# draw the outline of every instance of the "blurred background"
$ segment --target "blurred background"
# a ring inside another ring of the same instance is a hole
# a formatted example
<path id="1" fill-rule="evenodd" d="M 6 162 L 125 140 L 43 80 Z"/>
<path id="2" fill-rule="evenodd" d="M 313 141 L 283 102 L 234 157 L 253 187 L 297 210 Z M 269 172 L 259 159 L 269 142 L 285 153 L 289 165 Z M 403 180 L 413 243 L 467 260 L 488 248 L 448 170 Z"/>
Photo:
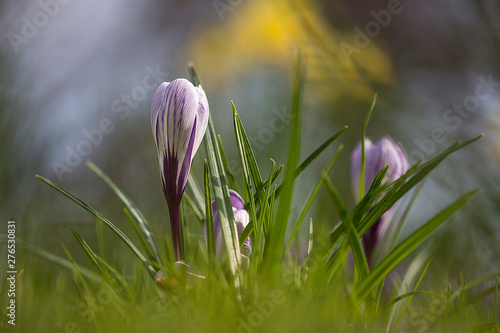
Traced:
<path id="1" fill-rule="evenodd" d="M 222 138 L 233 172 L 241 179 L 229 101 L 234 100 L 263 171 L 270 167 L 269 157 L 283 164 L 289 123 L 294 54 L 300 49 L 307 64 L 302 159 L 346 124 L 350 129 L 339 139 L 346 147 L 331 176 L 351 208 L 354 204 L 349 178 L 349 155 L 361 136 L 361 124 L 376 92 L 379 98 L 367 134 L 375 142 L 387 134 L 402 144 L 412 162 L 433 157 L 459 139 L 465 140 L 485 132 L 484 138 L 447 159 L 428 180 L 408 220 L 403 237 L 466 191 L 481 187 L 481 194 L 440 230 L 432 241 L 439 247 L 442 260 L 455 260 L 461 264 L 457 269 L 488 270 L 499 265 L 500 213 L 499 135 L 500 47 L 500 2 L 493 0 L 446 0 L 424 1 L 298 0 L 130 1 L 28 0 L 0 2 L 0 148 L 1 220 L 16 219 L 18 238 L 64 256 L 60 243 L 78 248 L 67 226 L 74 226 L 91 244 L 95 243 L 95 219 L 73 203 L 35 178 L 35 173 L 54 180 L 104 214 L 128 234 L 133 234 L 118 198 L 84 165 L 88 158 L 105 171 L 138 205 L 158 233 L 168 233 L 168 212 L 161 188 L 156 151 L 150 125 L 150 102 L 158 83 L 188 76 L 187 63 L 193 60 L 203 81 L 214 122 Z M 335 144 L 298 179 L 294 218 L 339 143 Z M 309 215 L 319 228 L 329 229 L 338 219 L 327 194 L 323 191 Z M 193 173 L 201 181 L 204 152 L 201 148 L 194 162 Z M 197 224 L 192 232 L 203 232 Z M 305 229 L 301 237 L 306 242 Z"/>

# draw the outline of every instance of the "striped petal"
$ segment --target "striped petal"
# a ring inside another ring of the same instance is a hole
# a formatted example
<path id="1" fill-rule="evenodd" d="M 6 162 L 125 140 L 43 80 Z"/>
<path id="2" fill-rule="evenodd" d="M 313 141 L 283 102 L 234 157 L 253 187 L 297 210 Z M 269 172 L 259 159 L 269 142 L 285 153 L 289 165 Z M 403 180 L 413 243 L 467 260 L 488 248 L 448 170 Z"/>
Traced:
<path id="1" fill-rule="evenodd" d="M 160 85 L 153 96 L 151 111 L 151 124 L 158 152 L 162 183 L 165 195 L 169 206 L 179 204 L 185 188 L 192 160 L 202 141 L 208 121 L 209 108 L 206 96 L 201 87 L 194 87 L 187 79 L 177 79 L 169 83 L 165 82 Z"/>

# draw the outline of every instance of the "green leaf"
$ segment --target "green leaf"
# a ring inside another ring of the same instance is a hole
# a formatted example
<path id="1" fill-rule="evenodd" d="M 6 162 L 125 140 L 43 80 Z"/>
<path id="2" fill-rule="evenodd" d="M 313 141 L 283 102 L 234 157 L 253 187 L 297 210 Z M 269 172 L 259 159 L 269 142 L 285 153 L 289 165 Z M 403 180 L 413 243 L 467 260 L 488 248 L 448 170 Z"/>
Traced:
<path id="1" fill-rule="evenodd" d="M 417 198 L 421 192 L 425 184 L 425 178 L 418 186 L 415 190 L 412 196 L 403 213 L 401 218 L 397 224 L 395 229 L 392 233 L 391 237 L 390 238 L 390 242 L 389 249 L 392 249 L 396 244 L 399 239 L 401 232 L 406 221 L 413 206 L 416 201 Z"/>
<path id="2" fill-rule="evenodd" d="M 106 174 L 92 162 L 88 160 L 86 163 L 88 167 L 106 183 L 120 199 L 125 205 L 131 214 L 140 233 L 138 235 L 141 239 L 142 243 L 147 245 L 144 248 L 149 258 L 160 265 L 162 264 L 158 253 L 158 246 L 156 240 L 146 219 L 140 210 L 136 206 L 116 185 Z"/>
<path id="3" fill-rule="evenodd" d="M 130 291 L 127 283 L 123 276 L 114 269 L 98 256 L 75 230 L 71 227 L 69 227 L 71 231 L 86 253 L 91 260 L 101 273 L 104 279 L 114 287 L 122 292 L 126 297 L 130 297 L 129 291 Z"/>
<path id="4" fill-rule="evenodd" d="M 404 259 L 416 248 L 444 222 L 449 218 L 460 208 L 473 198 L 477 190 L 470 192 L 463 196 L 443 210 L 417 230 L 408 237 L 392 250 L 382 261 L 356 288 L 353 296 L 355 304 L 358 304 L 369 295 L 374 288 Z"/>
<path id="5" fill-rule="evenodd" d="M 310 218 L 309 229 L 308 247 L 307 254 L 308 255 L 312 252 L 314 239 L 314 235 L 313 222 L 312 218 Z"/>
<path id="6" fill-rule="evenodd" d="M 221 157 L 223 164 L 229 183 L 230 187 L 236 191 L 239 192 L 239 190 L 238 186 L 230 169 L 228 164 L 220 135 L 218 135 L 218 142 L 219 148 L 221 155 Z"/>
<path id="7" fill-rule="evenodd" d="M 328 177 L 324 172 L 322 178 L 328 191 L 331 195 L 333 199 L 335 205 L 341 217 L 343 226 L 346 231 L 353 254 L 355 266 L 360 278 L 360 283 L 364 280 L 369 273 L 369 269 L 366 257 L 360 242 L 360 239 L 356 232 L 351 219 L 347 212 L 345 205 L 340 195 L 335 187 L 331 182 Z"/>
<path id="8" fill-rule="evenodd" d="M 242 126 L 236 109 L 232 101 L 231 102 L 233 113 L 234 128 L 240 160 L 242 168 L 244 188 L 248 195 L 249 201 L 246 207 L 249 213 L 253 225 L 258 222 L 256 212 L 257 208 L 254 199 L 256 200 L 264 198 L 261 176 L 259 171 L 256 166 L 255 159 L 253 163 L 249 161 L 254 158 L 250 147 L 245 142 L 247 139 L 243 126 Z M 258 233 L 261 227 L 257 226 L 254 230 L 255 237 L 260 240 L 260 234 Z M 254 194 L 251 175 L 256 188 L 256 197 L 254 198 Z M 259 253 L 259 242 L 255 244 L 255 250 Z"/>
<path id="9" fill-rule="evenodd" d="M 234 284 L 239 293 L 241 285 L 239 268 L 241 261 L 241 254 L 239 244 L 229 192 L 229 187 L 217 141 L 217 137 L 211 116 L 209 116 L 207 129 L 205 133 L 204 142 L 214 198 L 216 203 L 221 230 L 229 261 L 231 274 L 234 278 Z M 189 69 L 192 81 L 196 85 L 201 83 L 196 72 L 195 68 L 191 65 Z"/>
<path id="10" fill-rule="evenodd" d="M 305 159 L 303 163 L 296 169 L 295 174 L 295 178 L 299 176 L 303 170 L 304 170 L 334 141 L 348 128 L 346 126 L 336 133 L 327 140 L 310 155 Z M 248 238 L 253 230 L 253 225 L 252 220 L 245 228 L 240 237 L 240 244 L 244 240 Z M 276 181 L 276 180 L 284 167 L 282 164 L 273 175 L 272 182 Z M 281 192 L 283 183 L 276 189 L 276 195 L 273 200 L 277 200 Z M 269 179 L 262 185 L 266 186 Z M 268 201 L 271 202 L 271 197 Z M 284 251 L 285 254 L 288 251 Z"/>
<path id="11" fill-rule="evenodd" d="M 50 180 L 38 175 L 35 176 L 53 188 L 61 193 L 90 213 L 103 223 L 115 233 L 119 238 L 122 241 L 126 244 L 132 252 L 141 262 L 152 278 L 154 278 L 156 272 L 152 265 L 149 262 L 137 248 L 123 232 L 112 223 L 93 208 L 83 201 L 60 186 L 51 181 Z"/>
<path id="12" fill-rule="evenodd" d="M 302 90 L 303 92 L 302 75 L 303 70 L 300 53 L 298 55 L 294 83 L 292 105 L 292 124 L 288 142 L 289 142 L 287 160 L 285 166 L 285 173 L 283 185 L 283 194 L 280 199 L 274 225 L 273 224 L 272 229 L 269 246 L 266 246 L 266 250 L 264 254 L 264 260 L 268 269 L 280 267 L 277 263 L 281 261 L 285 235 L 287 227 L 292 201 L 294 186 L 294 182 L 296 175 L 295 170 L 297 166 L 299 158 L 301 138 Z"/>
<path id="13" fill-rule="evenodd" d="M 340 268 L 344 267 L 343 261 L 349 251 L 348 240 L 346 243 L 345 234 L 345 230 L 342 223 L 338 223 L 330 232 L 328 237 L 333 245 L 333 249 L 326 263 L 327 269 L 330 269 L 330 275 L 334 275 Z M 366 213 L 370 208 L 374 200 L 383 192 L 386 187 L 380 187 L 383 178 L 389 166 L 387 166 L 381 170 L 374 180 L 366 195 L 362 200 L 349 214 L 355 226 L 355 221 L 359 221 Z M 361 238 L 357 230 L 356 231 Z"/>
<path id="14" fill-rule="evenodd" d="M 17 238 L 16 244 L 25 251 L 35 256 L 46 260 L 54 264 L 72 271 L 76 273 L 77 269 L 82 276 L 89 280 L 93 282 L 99 283 L 102 279 L 100 276 L 89 270 L 76 264 L 73 262 L 51 253 L 43 249 L 33 245 L 25 242 Z M 0 234 L 0 240 L 6 244 L 8 239 L 7 234 Z"/>
<path id="15" fill-rule="evenodd" d="M 190 197 L 189 199 L 188 204 L 192 205 L 193 203 L 196 208 L 196 210 L 193 209 L 196 215 L 201 216 L 200 221 L 202 221 L 204 217 L 205 213 L 204 208 L 204 198 L 199 186 L 196 180 L 192 175 L 193 174 L 189 173 L 188 178 L 187 187 L 188 191 L 192 194 L 192 201 Z M 185 192 L 184 197 L 187 196 Z M 189 202 L 190 200 L 192 203 Z"/>
<path id="16" fill-rule="evenodd" d="M 104 228 L 102 223 L 96 223 L 96 231 L 98 243 L 98 252 L 100 257 L 104 260 L 106 260 L 106 250 L 104 234 Z"/>
<path id="17" fill-rule="evenodd" d="M 375 94 L 372 104 L 366 117 L 363 126 L 362 130 L 361 145 L 361 164 L 360 171 L 359 194 L 359 198 L 358 196 L 359 201 L 361 201 L 364 195 L 365 189 L 365 158 L 366 160 L 365 144 L 366 130 L 377 99 L 377 94 Z"/>
<path id="18" fill-rule="evenodd" d="M 231 271 L 235 279 L 236 287 L 239 288 L 239 267 L 241 260 L 241 256 L 235 223 L 231 203 L 228 186 L 218 151 L 218 147 L 215 141 L 215 130 L 210 116 L 209 118 L 209 125 L 204 139 L 207 158 L 214 197 L 216 203 L 221 230 L 223 238 L 230 264 Z"/>
<path id="19" fill-rule="evenodd" d="M 296 222 L 292 231 L 289 239 L 284 251 L 284 254 L 288 253 L 288 251 L 291 245 L 293 240 L 297 233 L 306 215 L 322 185 L 323 185 L 323 178 L 320 178 L 311 192 L 308 197 Z M 343 149 L 343 145 L 340 145 L 337 151 L 329 162 L 323 172 L 328 175 L 331 171 L 341 153 Z"/>
<path id="20" fill-rule="evenodd" d="M 204 164 L 204 174 L 205 196 L 205 200 L 206 222 L 206 228 L 207 244 L 210 264 L 212 268 L 215 263 L 215 246 L 214 225 L 212 207 L 211 189 L 210 184 L 210 178 L 209 174 L 207 161 L 205 159 Z"/>
<path id="21" fill-rule="evenodd" d="M 276 181 L 279 176 L 281 172 L 284 168 L 284 165 L 280 165 L 276 171 L 274 172 L 270 182 L 271 184 L 271 185 Z M 269 183 L 269 179 L 264 182 L 263 186 L 267 186 Z"/>
<path id="22" fill-rule="evenodd" d="M 204 211 L 205 210 L 201 211 L 200 210 L 197 203 L 191 197 L 187 192 L 184 192 L 183 197 L 182 199 L 185 200 L 185 201 L 191 209 L 194 214 L 196 215 L 197 219 L 200 223 L 202 226 L 204 223 Z"/>
<path id="23" fill-rule="evenodd" d="M 231 104 L 233 112 L 233 116 L 235 132 L 236 137 L 240 154 L 240 159 L 242 160 L 242 168 L 247 168 L 248 172 L 249 170 L 256 189 L 257 202 L 263 196 L 263 187 L 261 174 L 259 169 L 252 149 L 245 131 L 233 102 L 231 100 Z M 242 153 L 245 156 L 241 156 Z M 245 163 L 243 163 L 244 159 Z"/>
<path id="24" fill-rule="evenodd" d="M 422 295 L 428 295 L 442 298 L 446 298 L 449 296 L 441 294 L 432 292 L 425 291 L 421 291 L 413 290 L 415 291 L 405 293 L 401 295 L 400 295 L 389 302 L 386 306 L 388 308 L 401 301 L 407 298 L 409 298 L 410 300 L 407 300 L 406 305 L 404 306 L 408 306 L 410 301 L 411 300 L 412 296 L 421 294 Z M 400 314 L 403 316 L 404 312 Z"/>
<path id="25" fill-rule="evenodd" d="M 348 126 L 344 126 L 343 128 L 329 138 L 322 144 L 311 154 L 304 160 L 296 170 L 295 172 L 296 174 L 296 178 L 301 173 L 327 148 L 341 135 L 348 129 Z"/>
<path id="26" fill-rule="evenodd" d="M 428 242 L 419 249 L 418 253 L 411 261 L 408 267 L 406 267 L 403 279 L 398 288 L 394 290 L 394 295 L 399 295 L 408 294 L 410 286 L 415 285 L 415 281 L 417 281 L 422 274 L 422 272 L 430 259 L 435 250 L 435 246 L 432 242 Z M 405 306 L 405 303 L 400 303 L 396 302 L 391 305 L 390 304 L 390 314 L 386 329 L 386 332 L 394 331 L 395 324 L 398 319 L 400 314 Z M 386 308 L 389 308 L 388 304 Z"/>
<path id="27" fill-rule="evenodd" d="M 269 229 L 266 225 L 266 221 L 268 221 L 274 213 L 271 208 L 267 206 L 268 198 L 271 192 L 272 182 L 266 182 L 264 188 L 264 192 L 265 192 L 264 196 L 261 201 L 261 206 L 258 226 L 257 230 L 256 237 L 258 244 L 258 250 L 259 260 L 262 259 L 260 250 L 260 246 L 263 240 L 262 237 L 262 233 L 264 233 L 264 241 L 267 237 L 266 233 L 268 233 Z M 276 163 L 273 159 L 270 159 L 272 163 L 271 168 L 269 174 L 269 179 L 271 179 L 275 169 Z"/>
<path id="28" fill-rule="evenodd" d="M 84 275 L 82 269 L 77 265 L 66 247 L 62 242 L 61 245 L 73 268 L 75 274 L 74 279 L 75 285 L 80 296 L 83 297 L 85 293 L 87 295 L 91 294 L 90 288 L 88 286 L 84 278 Z M 102 281 L 102 277 L 98 277 L 98 278 L 97 282 L 101 283 Z"/>
<path id="29" fill-rule="evenodd" d="M 299 176 L 324 150 L 330 146 L 330 144 L 334 142 L 339 136 L 345 132 L 348 128 L 349 127 L 345 126 L 342 129 L 333 135 L 328 139 L 321 145 L 301 163 L 299 167 L 295 170 L 295 174 L 294 176 L 295 178 Z M 277 194 L 276 198 L 278 198 L 281 192 L 282 186 L 283 184 L 279 186 L 277 190 Z"/>
<path id="30" fill-rule="evenodd" d="M 495 329 L 496 329 L 500 328 L 500 321 L 496 321 L 498 322 L 493 322 L 486 324 L 482 324 L 484 325 L 477 326 L 476 330 L 480 332 L 486 331 L 489 332 L 495 332 L 494 328 Z"/>
<path id="31" fill-rule="evenodd" d="M 395 329 L 397 328 L 399 323 L 407 309 L 412 299 L 413 295 L 410 295 L 406 301 L 403 307 L 392 328 Z M 426 273 L 429 266 L 432 260 L 432 258 L 430 258 L 427 263 L 422 272 L 417 282 L 416 283 L 412 293 L 417 293 L 417 290 Z M 399 296 L 397 299 L 402 296 Z"/>
<path id="32" fill-rule="evenodd" d="M 495 322 L 496 320 L 497 305 L 498 295 L 498 275 L 496 279 L 495 278 L 494 295 L 494 300 L 493 311 L 492 322 Z"/>
<path id="33" fill-rule="evenodd" d="M 139 240 L 140 241 L 143 248 L 147 248 L 148 246 L 145 239 L 142 236 L 142 234 L 137 224 L 134 219 L 130 213 L 127 208 L 124 208 L 124 212 L 128 219 L 133 229 Z M 160 268 L 153 260 L 153 263 L 152 263 L 155 267 L 159 269 Z M 102 226 L 102 223 L 99 223 L 97 224 Z"/>

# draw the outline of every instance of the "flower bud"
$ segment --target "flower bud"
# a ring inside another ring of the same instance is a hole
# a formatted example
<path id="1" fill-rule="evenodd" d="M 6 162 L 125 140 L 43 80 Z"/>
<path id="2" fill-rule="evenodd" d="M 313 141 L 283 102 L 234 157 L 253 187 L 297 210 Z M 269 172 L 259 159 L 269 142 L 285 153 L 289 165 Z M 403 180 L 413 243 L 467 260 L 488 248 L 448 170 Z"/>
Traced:
<path id="1" fill-rule="evenodd" d="M 196 87 L 186 79 L 177 79 L 169 83 L 164 82 L 158 87 L 153 97 L 151 112 L 151 122 L 158 153 L 161 179 L 164 193 L 169 209 L 175 256 L 178 261 L 180 256 L 179 209 L 180 202 L 185 189 L 192 161 L 201 143 L 208 123 L 209 111 L 208 101 L 204 91 L 201 87 Z"/>
<path id="2" fill-rule="evenodd" d="M 238 193 L 232 190 L 229 190 L 230 198 L 238 235 L 242 235 L 241 234 L 249 222 L 249 215 L 244 208 L 244 204 L 243 200 Z M 224 247 L 216 204 L 215 205 L 215 200 L 212 200 L 213 221 L 214 227 L 214 238 L 216 249 L 216 253 L 217 257 L 220 257 L 224 251 Z M 242 246 L 242 252 L 247 255 L 250 254 L 252 249 L 250 237 L 249 236 Z M 207 240 L 206 225 L 205 221 L 205 240 Z"/>
<path id="3" fill-rule="evenodd" d="M 364 193 L 366 194 L 374 180 L 380 171 L 388 165 L 388 169 L 381 184 L 389 183 L 401 177 L 408 169 L 408 164 L 407 157 L 403 149 L 392 141 L 389 137 L 384 137 L 378 143 L 374 144 L 368 139 L 365 139 L 365 184 Z M 395 203 L 392 207 L 387 210 L 380 218 L 363 236 L 363 240 L 366 256 L 370 263 L 371 256 L 376 244 L 386 230 L 399 204 Z M 359 196 L 359 183 L 361 160 L 361 142 L 354 150 L 351 156 L 351 176 L 353 188 L 356 200 Z"/>

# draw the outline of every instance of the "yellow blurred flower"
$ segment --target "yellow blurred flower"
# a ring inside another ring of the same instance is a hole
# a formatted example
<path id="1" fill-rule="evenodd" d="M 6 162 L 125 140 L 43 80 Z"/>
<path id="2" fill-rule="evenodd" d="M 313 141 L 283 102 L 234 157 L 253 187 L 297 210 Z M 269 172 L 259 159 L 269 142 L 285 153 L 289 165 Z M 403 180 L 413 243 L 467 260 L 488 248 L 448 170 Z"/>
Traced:
<path id="1" fill-rule="evenodd" d="M 210 80 L 212 84 L 219 84 L 253 69 L 253 65 L 264 64 L 290 67 L 289 60 L 295 49 L 300 49 L 308 64 L 307 78 L 314 91 L 331 101 L 347 94 L 351 98 L 362 98 L 370 101 L 373 96 L 373 85 L 390 85 L 394 77 L 388 57 L 372 42 L 349 60 L 339 46 L 343 40 L 350 43 L 355 35 L 354 30 L 342 33 L 335 30 L 323 19 L 318 10 L 310 1 L 304 0 L 289 1 L 281 0 L 270 1 L 258 0 L 243 0 L 241 4 L 224 12 L 222 23 L 201 31 L 197 28 L 187 54 L 204 73 L 205 80 Z"/>

